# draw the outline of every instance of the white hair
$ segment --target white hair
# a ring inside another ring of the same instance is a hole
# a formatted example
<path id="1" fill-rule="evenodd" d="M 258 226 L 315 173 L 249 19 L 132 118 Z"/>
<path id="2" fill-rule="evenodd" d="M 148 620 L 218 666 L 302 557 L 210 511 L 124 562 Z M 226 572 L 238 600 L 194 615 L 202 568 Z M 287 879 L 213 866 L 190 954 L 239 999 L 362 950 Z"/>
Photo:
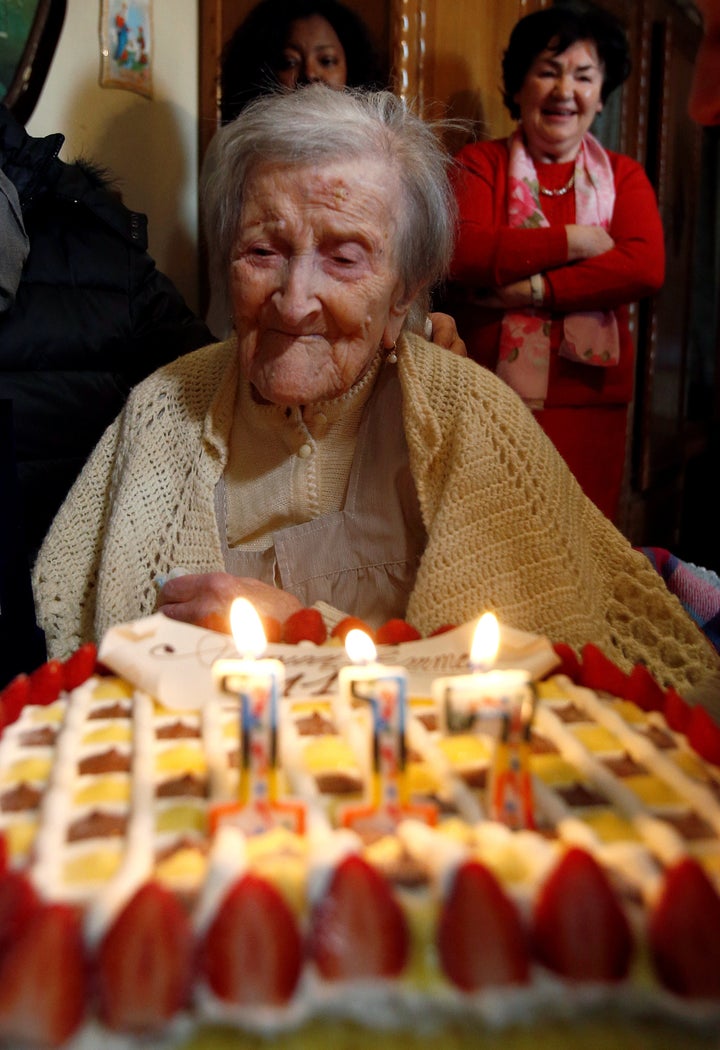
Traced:
<path id="1" fill-rule="evenodd" d="M 262 96 L 247 106 L 236 119 L 219 130 L 211 146 L 213 165 L 202 186 L 202 215 L 214 290 L 229 305 L 229 272 L 231 255 L 242 212 L 243 188 L 249 175 L 260 166 L 269 163 L 308 165 L 350 159 L 362 164 L 363 158 L 382 159 L 396 172 L 402 189 L 395 256 L 404 293 L 415 296 L 406 325 L 421 333 L 431 291 L 447 274 L 454 243 L 456 207 L 448 176 L 451 160 L 436 132 L 437 125 L 424 122 L 390 91 L 336 90 L 319 83 L 294 90 Z"/>

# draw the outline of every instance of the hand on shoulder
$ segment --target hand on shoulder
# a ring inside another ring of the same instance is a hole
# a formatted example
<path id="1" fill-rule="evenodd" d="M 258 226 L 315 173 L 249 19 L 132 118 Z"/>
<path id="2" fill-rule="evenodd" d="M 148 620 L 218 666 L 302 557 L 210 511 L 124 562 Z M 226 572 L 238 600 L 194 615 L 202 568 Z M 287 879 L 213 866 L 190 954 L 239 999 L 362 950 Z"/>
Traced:
<path id="1" fill-rule="evenodd" d="M 444 313 L 435 312 L 429 315 L 430 329 L 428 337 L 433 343 L 461 357 L 467 357 L 466 345 L 459 335 L 454 318 Z"/>

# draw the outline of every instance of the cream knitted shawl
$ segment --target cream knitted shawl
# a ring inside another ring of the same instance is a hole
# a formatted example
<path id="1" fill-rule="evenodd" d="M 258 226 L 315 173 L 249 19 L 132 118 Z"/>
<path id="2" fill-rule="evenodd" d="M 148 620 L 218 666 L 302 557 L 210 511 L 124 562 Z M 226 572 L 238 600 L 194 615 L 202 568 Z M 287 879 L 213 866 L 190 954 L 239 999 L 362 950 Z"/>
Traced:
<path id="1" fill-rule="evenodd" d="M 398 345 L 398 365 L 404 397 L 403 416 L 413 473 L 429 538 L 406 615 L 423 633 L 442 623 L 462 623 L 491 608 L 504 623 L 580 647 L 588 640 L 596 643 L 625 668 L 643 661 L 660 681 L 685 690 L 719 669 L 717 655 L 653 568 L 584 496 L 563 461 L 518 397 L 487 370 L 408 335 Z M 180 565 L 197 572 L 224 571 L 212 499 L 215 485 L 224 468 L 237 380 L 237 364 L 234 339 L 179 358 L 135 388 L 118 420 L 106 432 L 58 514 L 42 548 L 33 576 L 38 612 L 52 656 L 63 657 L 87 639 L 99 638 L 109 625 L 149 614 L 155 609 L 154 575 Z"/>

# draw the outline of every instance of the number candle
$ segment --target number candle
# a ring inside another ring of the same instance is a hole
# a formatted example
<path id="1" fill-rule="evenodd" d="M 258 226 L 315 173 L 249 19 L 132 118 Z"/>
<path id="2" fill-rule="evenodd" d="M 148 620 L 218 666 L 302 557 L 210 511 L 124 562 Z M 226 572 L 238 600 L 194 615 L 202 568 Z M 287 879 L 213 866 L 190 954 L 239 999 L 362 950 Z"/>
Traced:
<path id="1" fill-rule="evenodd" d="M 478 731 L 485 724 L 495 722 L 496 739 L 493 755 L 488 796 L 488 815 L 515 828 L 533 826 L 533 812 L 528 743 L 530 725 L 534 708 L 534 692 L 529 672 L 519 669 L 491 669 L 496 657 L 500 639 L 498 622 L 492 613 L 486 613 L 479 619 L 470 653 L 470 674 L 438 678 L 433 683 L 433 696 L 445 731 L 453 733 Z"/>
<path id="2" fill-rule="evenodd" d="M 284 689 L 284 667 L 281 661 L 274 659 L 258 659 L 267 646 L 260 618 L 248 599 L 238 598 L 233 602 L 230 615 L 232 631 L 236 647 L 242 655 L 239 659 L 218 659 L 213 666 L 213 678 L 221 690 L 239 697 L 241 740 L 239 800 L 243 805 L 251 804 L 260 809 L 267 809 L 277 802 L 278 740 L 279 699 Z"/>
<path id="3" fill-rule="evenodd" d="M 377 663 L 374 643 L 365 632 L 354 628 L 346 637 L 346 650 L 353 663 L 340 669 L 338 680 L 341 700 L 350 708 L 361 704 L 369 706 L 370 720 L 370 764 L 372 779 L 372 806 L 396 812 L 405 804 L 405 734 L 407 691 L 407 675 L 404 668 Z"/>

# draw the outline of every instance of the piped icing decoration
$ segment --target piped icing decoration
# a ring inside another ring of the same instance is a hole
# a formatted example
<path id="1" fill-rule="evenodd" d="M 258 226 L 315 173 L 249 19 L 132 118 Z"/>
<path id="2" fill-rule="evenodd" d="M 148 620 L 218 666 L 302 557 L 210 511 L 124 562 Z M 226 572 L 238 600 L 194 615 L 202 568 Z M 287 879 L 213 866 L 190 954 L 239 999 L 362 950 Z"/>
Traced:
<path id="1" fill-rule="evenodd" d="M 720 799 L 708 784 L 707 773 L 703 779 L 693 778 L 677 763 L 675 750 L 664 752 L 654 747 L 646 734 L 638 732 L 612 707 L 600 699 L 590 690 L 568 686 L 568 692 L 573 699 L 591 718 L 611 732 L 628 754 L 680 799 L 684 800 L 696 810 L 702 811 L 704 819 L 712 825 L 716 835 L 720 835 Z"/>
<path id="2" fill-rule="evenodd" d="M 669 731 L 657 712 L 647 713 L 615 699 L 603 699 L 588 690 L 571 685 L 566 679 L 554 679 L 554 688 L 542 685 L 546 700 L 542 714 L 547 733 L 574 768 L 582 770 L 587 782 L 599 790 L 598 799 L 589 798 L 581 819 L 594 821 L 607 853 L 613 838 L 612 827 L 617 825 L 615 856 L 619 858 L 624 847 L 626 859 L 629 836 L 619 821 L 620 816 L 629 821 L 638 839 L 662 864 L 672 864 L 689 852 L 701 857 L 708 870 L 720 871 L 720 841 L 716 830 L 720 811 L 715 773 L 699 762 L 682 738 Z M 645 863 L 640 880 L 647 893 L 652 891 L 652 881 L 646 882 L 648 867 Z M 555 783 L 555 792 L 564 791 L 567 798 L 569 789 Z"/>
<path id="3" fill-rule="evenodd" d="M 132 725 L 133 735 L 132 766 L 132 789 L 123 857 L 116 873 L 93 898 L 85 914 L 85 933 L 89 946 L 94 947 L 118 913 L 151 876 L 154 859 L 155 803 L 155 723 L 154 701 L 145 693 L 136 693 L 134 697 Z"/>
<path id="4" fill-rule="evenodd" d="M 68 827 L 72 819 L 79 814 L 72 808 L 71 799 L 81 755 L 81 735 L 87 713 L 92 701 L 92 684 L 88 683 L 75 692 L 72 704 L 67 705 L 64 720 L 56 741 L 56 756 L 41 806 L 39 830 L 35 845 L 35 858 L 32 870 L 32 878 L 40 893 L 49 899 L 68 893 L 72 896 L 85 896 L 87 885 L 71 893 L 66 883 L 64 866 L 69 852 L 76 848 L 68 845 Z"/>
<path id="5" fill-rule="evenodd" d="M 651 850 L 657 854 L 664 863 L 672 863 L 685 853 L 682 837 L 669 825 L 653 815 L 636 795 L 610 772 L 597 755 L 603 751 L 616 752 L 621 750 L 619 743 L 608 734 L 606 739 L 597 735 L 590 740 L 601 748 L 599 753 L 587 745 L 580 736 L 548 707 L 543 707 L 537 712 L 538 729 L 556 744 L 559 750 L 599 795 L 588 795 L 589 800 L 605 803 L 612 803 L 633 825 Z"/>
<path id="6" fill-rule="evenodd" d="M 209 859 L 207 873 L 194 914 L 193 922 L 196 935 L 203 936 L 217 913 L 221 903 L 230 888 L 247 871 L 247 858 L 245 837 L 238 829 L 229 825 L 219 826 L 214 838 Z"/>

